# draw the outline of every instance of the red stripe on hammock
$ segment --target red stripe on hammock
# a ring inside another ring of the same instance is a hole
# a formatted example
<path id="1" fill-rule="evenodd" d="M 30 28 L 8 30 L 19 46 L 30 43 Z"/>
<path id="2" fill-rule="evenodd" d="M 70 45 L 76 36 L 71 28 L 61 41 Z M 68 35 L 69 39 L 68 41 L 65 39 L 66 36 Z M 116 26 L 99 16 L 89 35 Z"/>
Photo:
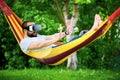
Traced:
<path id="1" fill-rule="evenodd" d="M 8 15 L 13 15 L 16 21 L 17 23 L 18 21 L 18 23 L 21 27 L 22 23 L 22 22 L 20 18 L 18 18 L 18 16 L 10 9 L 6 3 L 4 3 L 7 8 L 9 12 Z M 21 33 L 19 35 L 23 36 L 22 37 L 22 39 L 24 35 L 23 34 L 22 30 L 20 30 L 19 26 L 16 26 L 18 31 Z M 6 12 L 7 12 L 7 11 L 6 10 Z M 6 13 L 6 15 L 7 15 L 7 14 Z M 14 22 L 15 22 L 15 21 L 14 20 Z M 17 25 L 18 24 L 16 24 L 16 25 Z"/>
<path id="2" fill-rule="evenodd" d="M 13 15 L 16 21 L 17 21 L 20 26 L 22 25 L 22 20 L 21 22 L 20 18 L 17 17 L 14 13 L 3 0 L 0 4 L 0 6 L 4 14 L 7 16 Z M 12 20 L 16 26 L 15 26 L 20 33 L 19 35 L 21 35 L 23 39 L 23 35 L 22 29 L 21 31 L 18 25 L 17 27 L 17 22 L 16 24 L 13 18 Z M 14 28 L 13 32 L 15 32 L 15 34 L 18 39 L 17 38 L 18 42 L 19 43 L 21 39 L 20 38 Z M 12 24 L 9 25 L 12 26 Z M 10 27 L 13 28 L 15 27 Z M 7 17 L 7 19 L 8 19 L 8 18 Z M 9 22 L 10 24 L 10 21 Z"/>
<path id="3" fill-rule="evenodd" d="M 23 22 L 22 21 L 18 16 L 14 14 L 14 16 L 21 28 L 23 27 L 21 27 Z M 21 31 L 19 27 L 19 30 L 22 37 L 23 38 L 24 38 L 24 34 L 22 30 Z"/>
<path id="4" fill-rule="evenodd" d="M 0 6 L 3 12 L 7 15 L 13 14 L 12 13 L 12 11 L 4 1 L 3 0 L 0 2 Z"/>
<path id="5" fill-rule="evenodd" d="M 12 14 L 12 11 L 3 0 L 0 0 L 0 6 L 3 12 L 6 17 L 6 19 L 7 19 L 10 26 L 12 30 L 13 31 L 16 38 L 19 43 L 20 39 L 18 36 L 17 34 L 16 36 L 17 33 L 14 28 L 9 19 L 8 16 Z"/>
<path id="6" fill-rule="evenodd" d="M 19 38 L 17 34 L 16 36 L 17 33 L 10 21 L 8 17 L 8 16 L 5 15 L 11 28 L 14 33 L 15 36 L 19 44 L 20 40 L 20 38 Z"/>
<path id="7" fill-rule="evenodd" d="M 22 36 L 22 38 L 24 37 L 23 31 L 22 30 L 20 30 L 20 27 L 21 27 L 22 23 L 21 20 L 14 14 L 14 17 L 16 20 L 18 22 L 19 26 L 17 26 L 18 27 L 17 29 L 20 33 L 19 35 L 21 35 Z M 20 26 L 20 27 L 19 27 Z M 21 39 L 20 39 L 21 40 Z"/>
<path id="8" fill-rule="evenodd" d="M 13 18 L 11 17 L 12 20 L 15 26 L 19 32 L 20 32 L 19 26 L 17 24 Z M 19 40 L 18 42 L 20 42 L 21 39 L 20 38 L 16 30 L 15 33 L 16 31 L 15 36 L 16 34 L 18 39 L 19 37 L 18 41 Z M 21 35 L 22 34 L 20 34 L 20 35 Z"/>
<path id="9" fill-rule="evenodd" d="M 120 16 L 120 8 L 119 8 L 107 19 L 110 21 L 113 23 L 114 23 L 116 19 Z"/>

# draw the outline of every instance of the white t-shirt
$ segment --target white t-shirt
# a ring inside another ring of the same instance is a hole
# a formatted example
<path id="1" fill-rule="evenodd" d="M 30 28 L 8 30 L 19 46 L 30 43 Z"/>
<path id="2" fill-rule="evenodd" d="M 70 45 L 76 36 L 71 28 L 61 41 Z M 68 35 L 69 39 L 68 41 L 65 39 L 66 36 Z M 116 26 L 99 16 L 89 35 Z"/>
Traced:
<path id="1" fill-rule="evenodd" d="M 34 42 L 37 41 L 45 41 L 46 40 L 46 36 L 42 35 L 37 35 L 37 37 L 31 37 L 23 38 L 25 39 L 21 40 L 20 45 L 21 49 L 23 50 L 21 51 L 28 52 L 31 50 L 28 50 L 28 45 L 29 47 L 30 43 L 34 41 Z M 53 47 L 51 46 L 56 46 L 54 45 L 50 45 L 50 46 L 38 49 L 35 50 L 46 49 Z M 33 51 L 34 51 L 34 50 L 33 49 Z"/>

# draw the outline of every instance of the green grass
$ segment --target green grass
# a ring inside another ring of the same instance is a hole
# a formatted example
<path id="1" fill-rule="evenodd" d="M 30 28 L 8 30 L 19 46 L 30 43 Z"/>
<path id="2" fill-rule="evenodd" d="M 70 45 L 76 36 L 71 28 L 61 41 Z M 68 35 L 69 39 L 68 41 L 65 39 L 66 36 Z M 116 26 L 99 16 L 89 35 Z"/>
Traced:
<path id="1" fill-rule="evenodd" d="M 108 70 L 91 70 L 85 69 L 87 70 L 81 69 L 74 71 L 75 70 L 60 69 L 44 69 L 46 70 L 42 69 L 43 70 L 39 69 L 25 69 L 23 70 L 0 70 L 0 80 L 120 80 L 120 73 L 119 71 L 117 72 L 112 71 Z"/>

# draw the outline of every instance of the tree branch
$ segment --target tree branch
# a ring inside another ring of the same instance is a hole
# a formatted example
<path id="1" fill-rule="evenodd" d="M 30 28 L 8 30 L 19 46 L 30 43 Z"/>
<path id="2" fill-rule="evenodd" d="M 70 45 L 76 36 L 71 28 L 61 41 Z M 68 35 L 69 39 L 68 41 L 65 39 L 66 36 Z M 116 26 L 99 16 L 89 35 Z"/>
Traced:
<path id="1" fill-rule="evenodd" d="M 63 14 L 61 9 L 60 8 L 59 4 L 57 0 L 53 0 L 56 7 L 56 10 L 59 15 L 59 16 L 65 26 L 65 22 Z"/>
<path id="2" fill-rule="evenodd" d="M 75 0 L 74 0 L 74 4 L 72 16 L 71 21 L 72 19 L 72 26 L 75 26 L 78 20 L 79 14 L 79 9 L 78 11 L 79 7 L 79 4 L 75 2 L 77 1 Z"/>
<path id="3" fill-rule="evenodd" d="M 65 21 L 66 22 L 69 18 L 69 12 L 68 5 L 70 0 L 64 0 L 63 13 Z"/>

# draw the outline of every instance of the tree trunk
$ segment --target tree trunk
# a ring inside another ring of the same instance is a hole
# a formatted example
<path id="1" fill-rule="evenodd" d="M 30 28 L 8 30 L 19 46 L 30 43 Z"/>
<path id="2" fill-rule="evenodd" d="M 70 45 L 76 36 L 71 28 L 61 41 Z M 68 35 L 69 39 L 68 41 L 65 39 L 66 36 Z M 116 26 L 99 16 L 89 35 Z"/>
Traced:
<path id="1" fill-rule="evenodd" d="M 68 8 L 69 0 L 65 0 L 64 3 L 63 12 L 66 25 L 68 26 L 68 25 L 72 27 L 72 33 L 71 33 L 66 37 L 67 41 L 67 42 L 74 37 L 74 29 L 78 20 L 79 15 L 78 10 L 78 4 L 75 3 L 77 1 L 75 0 L 75 2 L 74 3 L 72 16 L 70 20 L 69 16 L 69 12 Z M 71 57 L 68 58 L 67 67 L 67 68 L 76 70 L 77 69 L 77 65 L 78 61 L 77 58 L 77 54 L 78 53 L 74 52 Z"/>

